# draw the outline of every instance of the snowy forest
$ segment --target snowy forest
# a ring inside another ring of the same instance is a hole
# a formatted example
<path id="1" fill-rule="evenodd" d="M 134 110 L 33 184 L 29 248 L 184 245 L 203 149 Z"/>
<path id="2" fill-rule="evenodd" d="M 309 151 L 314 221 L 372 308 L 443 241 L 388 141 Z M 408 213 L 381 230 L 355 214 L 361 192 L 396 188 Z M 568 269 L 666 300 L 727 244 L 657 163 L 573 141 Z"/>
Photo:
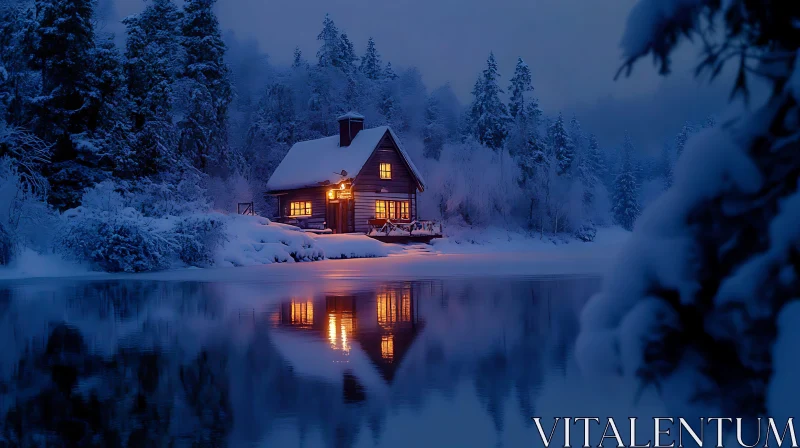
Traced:
<path id="1" fill-rule="evenodd" d="M 366 117 L 367 127 L 389 124 L 396 130 L 430 185 L 420 200 L 420 214 L 427 219 L 442 219 L 450 226 L 498 227 L 528 232 L 531 237 L 566 233 L 591 241 L 598 226 L 615 224 L 630 230 L 642 209 L 672 183 L 672 168 L 692 132 L 715 125 L 712 117 L 704 123 L 687 123 L 657 156 L 643 153 L 629 137 L 620 142 L 601 142 L 573 116 L 539 109 L 534 88 L 535 69 L 520 58 L 514 67 L 499 67 L 492 53 L 477 71 L 471 104 L 462 104 L 449 85 L 428 89 L 416 67 L 397 68 L 381 57 L 378 44 L 372 38 L 358 46 L 326 15 L 319 33 L 317 54 L 305 56 L 297 48 L 291 67 L 273 67 L 254 44 L 240 41 L 220 29 L 212 0 L 188 0 L 180 6 L 169 0 L 150 0 L 142 12 L 124 19 L 124 40 L 97 30 L 92 0 L 42 0 L 7 4 L 0 13 L 0 190 L 0 262 L 7 264 L 23 250 L 60 254 L 66 258 L 97 263 L 105 270 L 142 271 L 163 268 L 178 260 L 189 266 L 213 265 L 212 252 L 226 237 L 224 213 L 235 213 L 237 202 L 255 202 L 258 215 L 272 217 L 275 205 L 264 197 L 265 183 L 293 143 L 335 134 L 337 113 L 356 110 Z"/>

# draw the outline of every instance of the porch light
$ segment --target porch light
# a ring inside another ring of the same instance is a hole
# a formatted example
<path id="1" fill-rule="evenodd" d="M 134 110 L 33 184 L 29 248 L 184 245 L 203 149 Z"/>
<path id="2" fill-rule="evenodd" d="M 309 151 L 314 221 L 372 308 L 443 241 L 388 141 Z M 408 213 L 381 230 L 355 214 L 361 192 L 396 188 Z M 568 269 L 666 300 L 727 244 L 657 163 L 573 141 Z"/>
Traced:
<path id="1" fill-rule="evenodd" d="M 342 182 L 340 185 L 340 190 L 344 190 L 345 188 L 345 184 Z"/>
<path id="2" fill-rule="evenodd" d="M 332 200 L 335 199 L 335 191 L 336 190 L 332 189 L 328 191 L 328 199 Z"/>

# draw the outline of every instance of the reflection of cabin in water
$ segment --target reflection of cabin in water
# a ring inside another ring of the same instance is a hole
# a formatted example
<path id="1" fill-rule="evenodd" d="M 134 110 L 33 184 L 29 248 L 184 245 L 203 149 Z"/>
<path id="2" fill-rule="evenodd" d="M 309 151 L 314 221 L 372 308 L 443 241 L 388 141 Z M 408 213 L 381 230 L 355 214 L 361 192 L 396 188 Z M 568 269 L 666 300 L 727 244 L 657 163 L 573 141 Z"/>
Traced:
<path id="1" fill-rule="evenodd" d="M 331 350 L 340 352 L 344 356 L 348 356 L 355 342 L 378 369 L 382 377 L 388 382 L 392 381 L 400 363 L 412 344 L 423 325 L 418 315 L 417 304 L 413 289 L 409 285 L 397 287 L 385 287 L 371 293 L 358 293 L 350 295 L 326 295 L 324 300 L 294 299 L 281 305 L 279 315 L 275 323 L 280 327 L 315 333 L 329 343 Z"/>

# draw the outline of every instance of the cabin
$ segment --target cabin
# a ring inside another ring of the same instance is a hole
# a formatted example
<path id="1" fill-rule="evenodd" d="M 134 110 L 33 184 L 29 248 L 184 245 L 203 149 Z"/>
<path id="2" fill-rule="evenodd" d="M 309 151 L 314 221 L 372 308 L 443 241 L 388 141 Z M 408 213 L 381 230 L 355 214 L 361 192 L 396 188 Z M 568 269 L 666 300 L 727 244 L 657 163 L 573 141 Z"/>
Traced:
<path id="1" fill-rule="evenodd" d="M 351 112 L 338 117 L 339 135 L 295 143 L 268 181 L 266 194 L 278 198 L 278 215 L 273 220 L 303 228 L 340 233 L 369 233 L 389 222 L 395 225 L 419 225 L 417 211 L 417 194 L 425 191 L 425 182 L 393 130 L 387 126 L 365 129 L 364 116 Z"/>

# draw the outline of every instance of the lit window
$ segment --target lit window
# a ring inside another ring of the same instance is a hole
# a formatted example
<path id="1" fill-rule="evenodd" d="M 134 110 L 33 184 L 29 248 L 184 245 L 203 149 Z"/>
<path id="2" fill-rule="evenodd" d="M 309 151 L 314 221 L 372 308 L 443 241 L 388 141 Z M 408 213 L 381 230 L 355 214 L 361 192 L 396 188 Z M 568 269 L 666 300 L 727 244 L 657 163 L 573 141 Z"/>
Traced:
<path id="1" fill-rule="evenodd" d="M 404 219 L 405 220 L 410 219 L 409 214 L 409 202 L 407 201 L 402 201 L 404 202 L 400 202 L 400 219 Z"/>
<path id="2" fill-rule="evenodd" d="M 397 215 L 396 202 L 394 201 L 387 201 L 388 217 L 391 220 L 395 220 L 397 219 Z"/>
<path id="3" fill-rule="evenodd" d="M 380 163 L 379 170 L 380 168 L 380 178 L 383 179 L 391 179 L 391 164 L 387 163 Z"/>
<path id="4" fill-rule="evenodd" d="M 394 344 L 393 335 L 390 334 L 388 335 L 381 336 L 381 355 L 384 360 L 389 363 L 393 362 L 394 358 Z"/>
<path id="5" fill-rule="evenodd" d="M 375 206 L 375 215 L 376 219 L 386 219 L 387 217 L 386 202 L 381 200 L 377 200 Z"/>
<path id="6" fill-rule="evenodd" d="M 309 216 L 312 214 L 311 207 L 311 201 L 301 201 L 299 202 L 290 202 L 290 216 Z"/>

